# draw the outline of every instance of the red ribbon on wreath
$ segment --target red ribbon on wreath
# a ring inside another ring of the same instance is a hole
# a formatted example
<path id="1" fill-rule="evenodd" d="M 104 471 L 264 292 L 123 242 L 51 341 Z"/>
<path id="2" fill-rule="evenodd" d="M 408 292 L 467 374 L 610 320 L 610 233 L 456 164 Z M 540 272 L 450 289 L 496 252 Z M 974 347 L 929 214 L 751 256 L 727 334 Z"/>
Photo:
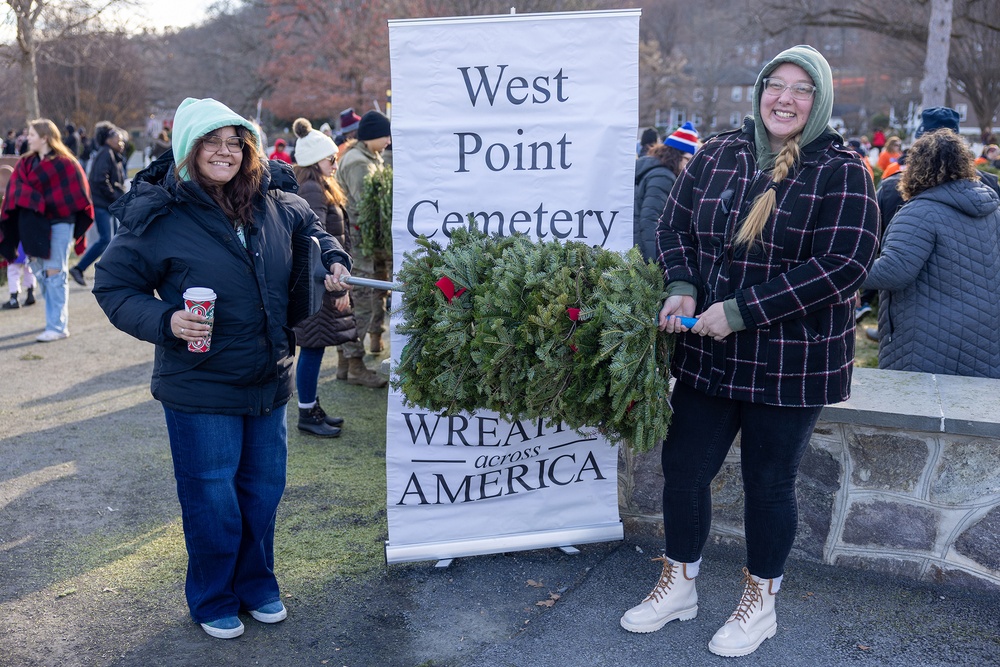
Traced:
<path id="1" fill-rule="evenodd" d="M 464 287 L 459 289 L 456 291 L 455 286 L 452 280 L 446 276 L 444 276 L 434 283 L 444 294 L 449 304 L 452 303 L 453 298 L 461 296 L 464 292 L 468 291 Z"/>
<path id="2" fill-rule="evenodd" d="M 567 307 L 566 311 L 568 316 L 570 320 L 576 323 L 578 321 L 580 310 L 579 308 Z M 568 344 L 575 354 L 578 350 L 576 345 L 572 343 Z M 575 323 L 573 329 L 575 329 Z M 572 329 L 570 334 L 572 335 Z"/>

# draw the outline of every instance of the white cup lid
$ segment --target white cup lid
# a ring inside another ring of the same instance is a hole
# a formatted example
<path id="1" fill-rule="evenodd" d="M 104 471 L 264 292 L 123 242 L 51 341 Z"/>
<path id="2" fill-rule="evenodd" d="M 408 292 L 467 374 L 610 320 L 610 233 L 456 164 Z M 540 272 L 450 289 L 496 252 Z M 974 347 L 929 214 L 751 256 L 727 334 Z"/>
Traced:
<path id="1" fill-rule="evenodd" d="M 216 299 L 216 294 L 211 288 L 201 287 L 192 287 L 185 290 L 183 297 L 185 300 L 202 301 L 212 300 Z"/>

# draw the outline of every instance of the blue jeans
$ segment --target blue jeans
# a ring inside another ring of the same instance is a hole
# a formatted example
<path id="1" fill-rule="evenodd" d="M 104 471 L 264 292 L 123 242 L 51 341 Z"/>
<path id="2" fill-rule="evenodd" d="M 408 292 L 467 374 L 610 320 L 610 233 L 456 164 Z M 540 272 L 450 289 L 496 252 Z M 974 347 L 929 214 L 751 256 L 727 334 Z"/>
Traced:
<path id="1" fill-rule="evenodd" d="M 192 619 L 200 623 L 236 615 L 241 608 L 255 609 L 279 599 L 279 588 L 273 572 L 273 546 L 276 511 L 285 486 L 287 454 L 286 410 L 283 405 L 267 416 L 240 416 L 178 412 L 164 406 L 189 561 L 185 590 Z"/>
<path id="2" fill-rule="evenodd" d="M 90 266 L 98 259 L 107 247 L 111 240 L 113 233 L 112 224 L 113 218 L 107 208 L 95 208 L 95 217 L 94 221 L 98 235 L 98 239 L 86 250 L 78 262 L 76 266 L 81 272 L 85 271 Z"/>
<path id="3" fill-rule="evenodd" d="M 317 400 L 318 379 L 325 348 L 314 348 L 300 347 L 298 360 L 296 368 L 296 386 L 299 403 L 311 403 Z"/>
<path id="4" fill-rule="evenodd" d="M 748 570 L 762 579 L 780 577 L 794 541 L 798 518 L 795 488 L 798 467 L 821 411 L 822 407 L 779 407 L 709 396 L 678 381 L 671 395 L 672 419 L 662 451 L 662 467 L 664 475 L 663 504 L 666 556 L 678 562 L 693 562 L 699 559 L 709 535 L 712 511 L 711 482 L 721 468 L 737 433 L 741 433 L 741 467 L 744 491 L 744 517 Z"/>
<path id="5" fill-rule="evenodd" d="M 68 274 L 68 258 L 73 239 L 73 224 L 69 222 L 60 222 L 51 225 L 51 251 L 48 259 L 32 258 L 31 267 L 40 286 L 45 302 L 46 329 L 64 334 L 68 329 L 68 297 L 69 293 Z M 48 270 L 56 271 L 54 275 L 49 275 Z"/>

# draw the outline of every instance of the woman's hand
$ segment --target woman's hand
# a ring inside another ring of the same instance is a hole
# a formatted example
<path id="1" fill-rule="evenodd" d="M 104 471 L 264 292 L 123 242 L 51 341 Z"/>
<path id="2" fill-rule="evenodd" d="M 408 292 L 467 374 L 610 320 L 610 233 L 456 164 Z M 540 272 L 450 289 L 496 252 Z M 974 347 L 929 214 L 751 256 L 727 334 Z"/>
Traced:
<path id="1" fill-rule="evenodd" d="M 733 331 L 729 324 L 725 314 L 722 302 L 715 302 L 708 309 L 698 316 L 698 321 L 691 330 L 692 332 L 702 336 L 709 336 L 718 342 L 723 340 Z"/>
<path id="2" fill-rule="evenodd" d="M 211 324 L 204 316 L 183 310 L 178 310 L 171 315 L 170 322 L 170 329 L 172 334 L 177 338 L 185 341 L 189 343 L 202 340 L 213 330 Z"/>
<path id="3" fill-rule="evenodd" d="M 333 263 L 328 270 L 329 271 L 324 280 L 325 289 L 330 292 L 337 291 L 350 290 L 352 286 L 343 281 L 348 278 L 350 278 L 350 274 L 345 266 L 338 263 Z"/>
<path id="4" fill-rule="evenodd" d="M 666 299 L 659 315 L 658 322 L 658 328 L 662 331 L 669 333 L 679 333 L 689 330 L 681 324 L 678 317 L 689 317 L 693 316 L 695 310 L 696 304 L 694 297 L 677 295 Z"/>
<path id="5" fill-rule="evenodd" d="M 342 296 L 337 298 L 334 302 L 335 309 L 342 312 L 348 310 L 350 307 L 350 296 L 346 291 Z"/>

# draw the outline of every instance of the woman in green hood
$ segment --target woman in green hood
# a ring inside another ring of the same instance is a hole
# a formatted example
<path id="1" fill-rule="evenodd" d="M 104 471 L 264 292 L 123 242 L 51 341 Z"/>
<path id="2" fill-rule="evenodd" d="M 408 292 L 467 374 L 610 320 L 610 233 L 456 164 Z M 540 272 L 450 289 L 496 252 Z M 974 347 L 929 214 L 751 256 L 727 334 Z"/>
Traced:
<path id="1" fill-rule="evenodd" d="M 833 105 L 832 73 L 824 57 L 810 46 L 796 46 L 779 54 L 763 68 L 756 81 L 752 113 L 741 129 L 715 137 L 697 153 L 672 189 L 655 235 L 667 293 L 660 315 L 660 328 L 677 336 L 672 372 L 677 380 L 671 397 L 672 421 L 662 452 L 665 549 L 660 579 L 647 599 L 625 613 L 620 625 L 633 632 L 653 632 L 673 620 L 689 620 L 697 616 L 696 578 L 711 525 L 711 485 L 739 432 L 745 503 L 746 566 L 743 571 L 744 593 L 734 613 L 713 636 L 708 649 L 721 656 L 748 655 L 776 633 L 775 599 L 796 531 L 795 481 L 799 464 L 823 406 L 848 399 L 854 350 L 854 294 L 866 277 L 877 249 L 878 213 L 872 180 L 860 159 L 828 125 Z M 697 317 L 689 328 L 678 317 Z"/>

